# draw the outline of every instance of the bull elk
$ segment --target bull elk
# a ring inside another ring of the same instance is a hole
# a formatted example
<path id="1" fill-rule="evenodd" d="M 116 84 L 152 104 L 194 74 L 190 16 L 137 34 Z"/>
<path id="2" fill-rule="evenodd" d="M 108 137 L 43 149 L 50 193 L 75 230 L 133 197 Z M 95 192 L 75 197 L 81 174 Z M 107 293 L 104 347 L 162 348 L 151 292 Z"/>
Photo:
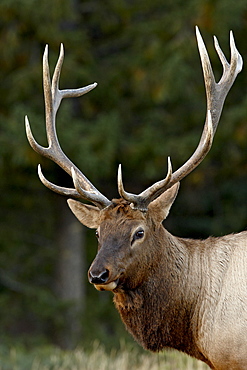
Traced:
<path id="1" fill-rule="evenodd" d="M 56 113 L 63 98 L 81 96 L 96 87 L 96 83 L 77 89 L 59 90 L 59 79 L 64 56 L 63 45 L 51 83 L 48 62 L 48 47 L 46 46 L 43 59 L 43 76 L 47 137 L 49 146 L 46 148 L 39 145 L 33 136 L 26 116 L 27 137 L 32 148 L 40 154 L 52 160 L 73 177 L 74 188 L 65 188 L 49 182 L 44 176 L 39 165 L 38 172 L 41 182 L 50 189 L 73 199 L 68 200 L 69 207 L 83 225 L 95 229 L 98 240 L 98 252 L 88 272 L 89 281 L 99 290 L 113 291 L 115 305 L 127 329 L 144 348 L 153 351 L 159 351 L 167 347 L 176 349 L 203 361 L 213 369 L 247 369 L 247 231 L 221 237 L 210 237 L 205 240 L 184 239 L 173 236 L 163 227 L 162 222 L 166 218 L 178 192 L 180 181 L 200 164 L 210 149 L 225 99 L 237 75 L 242 70 L 243 61 L 235 45 L 232 31 L 230 35 L 231 60 L 228 64 L 215 36 L 214 42 L 217 53 L 223 66 L 223 73 L 220 81 L 216 84 L 206 48 L 197 27 L 196 34 L 205 82 L 207 105 L 206 120 L 200 141 L 194 153 L 180 168 L 173 172 L 169 157 L 167 176 L 137 195 L 125 191 L 123 184 L 121 166 L 118 171 L 118 188 L 120 199 L 109 200 L 97 190 L 94 186 L 63 152 L 58 141 L 55 125 Z M 93 205 L 83 204 L 80 200 L 90 201 Z"/>

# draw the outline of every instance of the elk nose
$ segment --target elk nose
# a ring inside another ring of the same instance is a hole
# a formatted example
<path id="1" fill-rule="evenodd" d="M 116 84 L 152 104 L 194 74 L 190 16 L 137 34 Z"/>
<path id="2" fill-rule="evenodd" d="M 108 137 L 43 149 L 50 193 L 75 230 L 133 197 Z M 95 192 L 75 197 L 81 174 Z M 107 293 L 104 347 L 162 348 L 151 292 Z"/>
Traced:
<path id="1" fill-rule="evenodd" d="M 109 269 L 108 271 L 107 269 L 102 272 L 98 274 L 94 274 L 91 270 L 89 273 L 89 279 L 90 283 L 95 284 L 105 284 L 107 281 L 109 277 Z"/>

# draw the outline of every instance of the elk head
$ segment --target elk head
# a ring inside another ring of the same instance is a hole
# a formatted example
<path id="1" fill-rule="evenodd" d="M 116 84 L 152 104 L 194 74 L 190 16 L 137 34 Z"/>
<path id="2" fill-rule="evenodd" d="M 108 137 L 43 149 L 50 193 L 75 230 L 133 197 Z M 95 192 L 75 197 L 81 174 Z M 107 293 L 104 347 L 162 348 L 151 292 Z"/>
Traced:
<path id="1" fill-rule="evenodd" d="M 77 167 L 69 160 L 60 147 L 56 132 L 55 123 L 56 113 L 63 98 L 81 96 L 96 87 L 96 83 L 79 89 L 59 90 L 59 78 L 64 56 L 62 44 L 60 54 L 51 83 L 48 62 L 48 47 L 46 46 L 43 59 L 43 75 L 47 137 L 49 146 L 45 148 L 39 145 L 33 137 L 27 117 L 26 118 L 26 130 L 29 143 L 36 152 L 52 160 L 73 177 L 74 189 L 61 187 L 51 183 L 44 177 L 39 164 L 38 171 L 39 177 L 43 184 L 53 191 L 71 198 L 68 202 L 71 209 L 81 223 L 90 228 L 95 228 L 99 243 L 98 253 L 89 271 L 89 280 L 98 290 L 115 290 L 123 287 L 136 288 L 152 269 L 153 264 L 159 263 L 160 240 L 166 238 L 166 232 L 161 223 L 167 216 L 178 191 L 180 181 L 199 165 L 210 150 L 225 99 L 237 75 L 242 69 L 242 59 L 235 45 L 232 31 L 230 35 L 231 60 L 228 64 L 215 36 L 214 40 L 216 50 L 223 66 L 223 73 L 219 83 L 215 81 L 207 51 L 198 29 L 196 27 L 196 36 L 201 59 L 206 89 L 207 105 L 207 112 L 203 132 L 197 148 L 190 158 L 178 169 L 173 173 L 170 157 L 168 160 L 168 169 L 166 177 L 162 180 L 157 182 L 141 193 L 137 195 L 126 192 L 123 186 L 121 164 L 118 171 L 118 189 L 121 199 L 110 201 L 96 189 Z M 93 206 L 81 203 L 77 200 L 87 200 L 94 204 Z"/>
<path id="2" fill-rule="evenodd" d="M 83 204 L 74 200 L 68 200 L 69 206 L 80 222 L 90 228 L 96 228 L 96 235 L 98 239 L 98 253 L 88 272 L 89 281 L 99 290 L 112 290 L 119 288 L 131 289 L 138 286 L 147 274 L 147 266 L 151 274 L 153 265 L 159 255 L 161 235 L 165 232 L 161 222 L 167 217 L 170 208 L 178 192 L 179 183 L 177 183 L 149 204 L 148 210 L 144 212 L 138 209 L 133 209 L 128 201 L 121 199 L 113 200 L 109 206 L 102 210 L 92 206 Z M 138 274 L 136 274 L 136 266 L 138 266 Z"/>

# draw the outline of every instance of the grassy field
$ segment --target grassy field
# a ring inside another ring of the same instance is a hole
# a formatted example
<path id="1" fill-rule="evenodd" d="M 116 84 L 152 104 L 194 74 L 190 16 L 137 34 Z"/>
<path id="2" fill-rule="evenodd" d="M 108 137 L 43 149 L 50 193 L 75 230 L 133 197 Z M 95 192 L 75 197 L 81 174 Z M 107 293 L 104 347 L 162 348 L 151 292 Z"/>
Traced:
<path id="1" fill-rule="evenodd" d="M 85 351 L 79 348 L 73 351 L 63 351 L 59 349 L 51 347 L 47 348 L 39 348 L 29 351 L 16 348 L 8 349 L 0 348 L 0 369 L 3 370 L 131 370 L 204 370 L 209 369 L 206 365 L 189 357 L 173 351 L 162 353 L 157 355 L 146 352 L 141 352 L 135 349 L 130 349 L 124 348 L 118 351 L 113 350 L 109 353 L 105 351 L 104 347 L 95 343 L 91 351 Z"/>

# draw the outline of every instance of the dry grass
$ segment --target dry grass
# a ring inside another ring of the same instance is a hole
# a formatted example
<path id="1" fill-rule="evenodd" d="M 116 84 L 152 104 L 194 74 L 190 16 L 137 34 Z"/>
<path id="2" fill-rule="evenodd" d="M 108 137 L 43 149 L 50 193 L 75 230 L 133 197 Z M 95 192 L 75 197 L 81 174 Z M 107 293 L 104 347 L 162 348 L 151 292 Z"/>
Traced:
<path id="1" fill-rule="evenodd" d="M 28 353 L 15 349 L 10 350 L 3 358 L 1 355 L 0 366 L 0 370 L 90 370 L 176 370 L 208 370 L 209 368 L 204 364 L 180 353 L 171 351 L 159 354 L 153 354 L 146 352 L 141 352 L 135 349 L 123 348 L 119 351 L 113 350 L 108 354 L 102 346 L 95 342 L 90 353 L 79 348 L 73 351 L 63 351 L 56 348 L 37 349 Z"/>

